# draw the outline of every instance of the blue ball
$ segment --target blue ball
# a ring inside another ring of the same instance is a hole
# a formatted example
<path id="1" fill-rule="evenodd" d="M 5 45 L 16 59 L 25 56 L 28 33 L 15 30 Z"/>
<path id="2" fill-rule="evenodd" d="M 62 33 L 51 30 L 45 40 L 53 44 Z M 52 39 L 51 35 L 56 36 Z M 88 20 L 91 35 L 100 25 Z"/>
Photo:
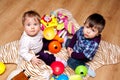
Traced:
<path id="1" fill-rule="evenodd" d="M 58 76 L 57 80 L 69 80 L 68 76 L 64 74 L 60 74 L 62 75 Z"/>

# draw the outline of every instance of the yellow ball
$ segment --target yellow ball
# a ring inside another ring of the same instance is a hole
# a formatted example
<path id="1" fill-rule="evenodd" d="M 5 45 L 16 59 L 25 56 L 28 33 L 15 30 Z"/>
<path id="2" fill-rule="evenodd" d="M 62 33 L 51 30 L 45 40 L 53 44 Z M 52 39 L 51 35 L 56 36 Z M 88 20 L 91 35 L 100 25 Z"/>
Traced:
<path id="1" fill-rule="evenodd" d="M 5 71 L 6 67 L 4 63 L 0 62 L 0 74 L 3 74 Z"/>
<path id="2" fill-rule="evenodd" d="M 69 78 L 69 80 L 82 80 L 81 76 L 77 74 L 73 75 L 72 74 Z"/>
<path id="3" fill-rule="evenodd" d="M 56 32 L 53 27 L 49 27 L 45 28 L 45 30 L 43 31 L 43 35 L 45 39 L 50 40 L 51 40 L 55 37 L 56 33 Z"/>

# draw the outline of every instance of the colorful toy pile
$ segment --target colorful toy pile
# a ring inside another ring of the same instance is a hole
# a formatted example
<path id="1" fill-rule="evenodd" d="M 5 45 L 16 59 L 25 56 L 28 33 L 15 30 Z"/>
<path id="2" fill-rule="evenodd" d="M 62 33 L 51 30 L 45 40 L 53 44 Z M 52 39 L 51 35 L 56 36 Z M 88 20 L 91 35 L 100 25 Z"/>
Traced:
<path id="1" fill-rule="evenodd" d="M 43 31 L 44 38 L 47 40 L 57 41 L 61 44 L 61 48 L 63 44 L 64 45 L 68 36 L 69 35 L 73 35 L 75 32 L 74 26 L 72 22 L 69 21 L 68 16 L 65 16 L 67 15 L 60 13 L 62 12 L 58 12 L 56 13 L 54 12 L 49 15 L 44 15 L 41 19 L 41 24 L 42 24 L 41 28 Z M 60 50 L 57 49 L 58 50 L 54 52 L 57 53 L 61 50 L 59 49 Z M 50 51 L 50 52 L 54 53 L 53 49 L 51 50 Z"/>

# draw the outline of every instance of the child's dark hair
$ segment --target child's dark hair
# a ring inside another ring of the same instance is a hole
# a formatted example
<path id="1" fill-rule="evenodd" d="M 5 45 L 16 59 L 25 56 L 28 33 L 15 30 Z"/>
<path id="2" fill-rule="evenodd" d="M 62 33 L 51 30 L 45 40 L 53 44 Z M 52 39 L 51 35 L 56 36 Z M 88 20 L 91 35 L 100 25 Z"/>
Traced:
<path id="1" fill-rule="evenodd" d="M 39 22 L 40 22 L 40 15 L 35 11 L 31 10 L 26 12 L 23 14 L 22 21 L 23 26 L 24 24 L 24 23 L 26 19 L 26 17 L 36 17 Z"/>
<path id="2" fill-rule="evenodd" d="M 89 27 L 93 27 L 97 28 L 99 33 L 101 33 L 105 26 L 105 20 L 102 15 L 98 14 L 99 13 L 95 13 L 89 16 L 88 17 L 85 22 L 85 23 L 89 23 Z"/>

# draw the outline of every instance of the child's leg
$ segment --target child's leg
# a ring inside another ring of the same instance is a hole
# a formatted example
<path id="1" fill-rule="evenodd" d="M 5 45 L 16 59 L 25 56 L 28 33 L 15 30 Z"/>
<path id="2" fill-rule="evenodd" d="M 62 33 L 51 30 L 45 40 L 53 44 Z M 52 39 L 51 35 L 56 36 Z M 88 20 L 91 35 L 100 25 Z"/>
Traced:
<path id="1" fill-rule="evenodd" d="M 43 51 L 48 50 L 48 46 L 51 41 L 49 40 L 47 40 L 43 38 L 43 48 L 42 49 L 39 53 L 35 54 L 40 56 L 38 58 L 43 60 L 47 65 L 50 65 L 54 60 L 55 62 L 55 56 L 52 54 L 47 53 L 46 51 L 46 53 Z"/>
<path id="2" fill-rule="evenodd" d="M 51 41 L 52 40 L 46 40 L 44 37 L 43 39 L 43 46 L 42 51 L 47 50 L 48 50 L 48 46 Z"/>
<path id="3" fill-rule="evenodd" d="M 96 75 L 95 71 L 93 69 L 92 70 L 90 66 L 86 64 L 85 66 L 87 67 L 88 71 L 88 75 L 92 77 L 95 77 Z"/>
<path id="4" fill-rule="evenodd" d="M 81 65 L 85 65 L 86 64 L 82 61 L 71 58 L 69 58 L 67 62 L 68 66 L 70 67 L 74 70 L 75 70 L 77 66 Z"/>
<path id="5" fill-rule="evenodd" d="M 55 61 L 55 56 L 53 54 L 45 53 L 44 52 L 44 51 L 38 53 L 40 59 L 41 59 L 48 65 L 49 65 L 53 62 Z"/>
<path id="6" fill-rule="evenodd" d="M 18 69 L 17 69 L 13 71 L 12 71 L 8 77 L 7 80 L 12 80 L 12 78 L 19 74 L 22 70 Z"/>

